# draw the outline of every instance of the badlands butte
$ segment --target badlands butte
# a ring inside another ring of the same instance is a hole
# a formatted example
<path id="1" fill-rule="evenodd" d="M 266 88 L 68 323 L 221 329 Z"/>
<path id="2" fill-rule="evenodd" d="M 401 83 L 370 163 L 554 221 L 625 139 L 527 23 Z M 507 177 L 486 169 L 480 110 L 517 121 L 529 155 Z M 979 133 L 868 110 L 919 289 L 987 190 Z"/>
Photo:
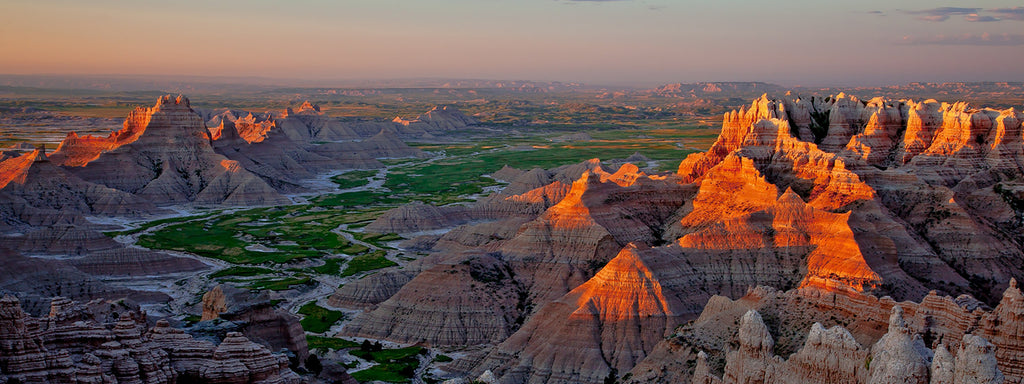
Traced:
<path id="1" fill-rule="evenodd" d="M 271 112 L 192 108 L 187 98 L 162 96 L 153 107 L 134 109 L 119 130 L 104 137 L 69 134 L 54 152 L 24 147 L 3 152 L 0 176 L 0 383 L 188 383 L 398 382 L 597 383 L 1024 383 L 1024 297 L 1016 281 L 1024 277 L 1024 115 L 1016 108 L 996 110 L 965 103 L 878 97 L 866 101 L 847 94 L 802 97 L 787 93 L 778 97 L 763 96 L 723 116 L 720 131 L 708 150 L 691 153 L 674 170 L 658 171 L 666 159 L 644 155 L 541 166 L 502 166 L 493 161 L 525 159 L 558 141 L 581 144 L 593 140 L 587 132 L 552 137 L 543 145 L 519 146 L 505 158 L 502 144 L 441 153 L 428 150 L 466 135 L 482 141 L 502 131 L 449 106 L 394 121 L 339 121 L 312 104 Z M 472 173 L 479 162 L 494 167 L 467 179 L 437 180 L 454 166 Z"/>

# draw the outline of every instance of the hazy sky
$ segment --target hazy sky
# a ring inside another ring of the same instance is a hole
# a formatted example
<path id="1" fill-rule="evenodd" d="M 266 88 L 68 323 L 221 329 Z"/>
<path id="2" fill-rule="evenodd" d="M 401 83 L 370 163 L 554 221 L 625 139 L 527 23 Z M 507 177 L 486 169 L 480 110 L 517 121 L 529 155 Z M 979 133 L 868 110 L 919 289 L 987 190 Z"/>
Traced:
<path id="1" fill-rule="evenodd" d="M 901 83 L 912 81 L 1024 81 L 1024 8 L 1019 1 L 787 1 L 719 0 L 713 1 L 652 0 L 586 1 L 554 0 L 370 0 L 364 1 L 164 0 L 0 0 L 0 74 L 151 74 L 341 79 L 436 77 L 578 81 L 601 84 L 707 81 L 769 81 L 789 85 L 839 85 Z"/>

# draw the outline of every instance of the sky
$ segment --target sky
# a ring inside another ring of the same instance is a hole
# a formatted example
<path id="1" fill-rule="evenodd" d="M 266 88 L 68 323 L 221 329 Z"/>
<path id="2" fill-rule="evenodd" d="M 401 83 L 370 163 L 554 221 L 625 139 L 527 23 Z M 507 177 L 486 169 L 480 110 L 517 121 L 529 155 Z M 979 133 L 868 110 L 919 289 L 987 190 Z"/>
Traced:
<path id="1" fill-rule="evenodd" d="M 985 0 L 966 2 L 924 0 L 798 1 L 719 0 L 715 1 L 659 0 L 305 0 L 283 1 L 255 0 L 130 0 L 0 0 L 0 74 L 109 74 L 193 76 L 250 76 L 281 79 L 332 80 L 438 78 L 573 81 L 595 84 L 653 84 L 705 81 L 763 81 L 792 86 L 829 86 L 902 84 L 913 81 L 1024 81 L 1024 8 L 1019 1 Z"/>

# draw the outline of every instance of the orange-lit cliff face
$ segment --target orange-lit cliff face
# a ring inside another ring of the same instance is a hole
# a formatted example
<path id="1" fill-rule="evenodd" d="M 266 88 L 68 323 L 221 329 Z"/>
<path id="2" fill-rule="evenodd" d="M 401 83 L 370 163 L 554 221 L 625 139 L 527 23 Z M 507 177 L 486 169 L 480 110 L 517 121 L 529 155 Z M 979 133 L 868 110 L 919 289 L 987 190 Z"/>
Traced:
<path id="1" fill-rule="evenodd" d="M 737 164 L 751 165 L 764 176 L 764 180 L 781 190 L 788 188 L 814 208 L 837 213 L 850 212 L 845 225 L 853 231 L 854 246 L 843 249 L 860 249 L 869 269 L 891 283 L 913 276 L 927 285 L 942 282 L 966 288 L 967 281 L 988 280 L 993 295 L 1012 277 L 1019 276 L 1022 253 L 1017 244 L 1021 241 L 1010 194 L 1014 181 L 1024 173 L 1024 154 L 1021 150 L 1021 113 L 1014 109 L 1000 111 L 975 108 L 963 103 L 896 101 L 879 98 L 866 101 L 844 94 L 822 99 L 770 99 L 764 96 L 746 109 L 725 115 L 722 135 L 709 152 L 689 156 L 680 166 L 679 173 L 685 180 L 700 181 L 702 188 L 694 200 L 692 216 L 685 216 L 677 226 L 678 233 L 687 233 L 713 215 L 701 208 L 705 201 L 723 193 L 715 189 L 719 171 L 749 180 L 749 171 L 736 170 Z M 722 208 L 724 218 L 748 208 L 765 206 L 765 199 L 734 188 L 736 196 L 716 205 Z M 836 280 L 846 280 L 848 276 L 834 274 Z M 744 162 L 730 161 L 731 156 L 741 157 Z M 854 279 L 870 278 L 869 272 Z"/>
<path id="2" fill-rule="evenodd" d="M 873 295 L 921 301 L 931 291 L 954 296 L 968 292 L 994 306 L 1012 277 L 1021 277 L 1024 205 L 1022 115 L 1019 111 L 978 109 L 961 103 L 918 102 L 877 98 L 866 101 L 842 94 L 828 98 L 762 97 L 738 111 L 725 114 L 721 136 L 708 152 L 688 156 L 673 175 L 646 175 L 630 164 L 613 171 L 594 160 L 572 166 L 583 169 L 570 187 L 544 170 L 521 171 L 505 193 L 486 199 L 465 212 L 485 212 L 498 221 L 461 227 L 437 242 L 436 255 L 484 253 L 506 266 L 521 296 L 536 309 L 522 314 L 527 320 L 515 333 L 469 364 L 474 376 L 488 371 L 509 382 L 599 382 L 614 368 L 621 374 L 654 353 L 654 341 L 703 311 L 713 295 L 741 298 L 752 286 L 763 285 L 870 307 Z M 410 328 L 398 321 L 373 333 L 376 337 L 413 340 Z M 829 330 L 840 345 L 816 348 L 847 347 L 850 356 L 868 356 L 838 330 Z M 459 324 L 450 322 L 430 332 L 459 333 Z M 408 284 L 424 287 L 430 275 L 413 276 Z M 877 339 L 882 333 L 865 328 L 851 331 Z M 400 276 L 378 279 L 383 290 Z M 795 359 L 813 364 L 813 351 Z M 411 299 L 399 292 L 391 300 Z M 403 329 L 392 337 L 387 329 Z M 839 313 L 858 309 L 841 307 Z"/>
<path id="3" fill-rule="evenodd" d="M 159 98 L 154 106 L 149 108 L 137 108 L 128 115 L 123 128 L 105 138 L 69 136 L 50 159 L 78 178 L 164 204 L 192 202 L 258 204 L 288 202 L 284 198 L 257 176 L 245 169 L 241 164 L 215 152 L 209 131 L 201 116 L 190 107 L 189 100 L 182 95 L 175 98 L 168 95 Z"/>
<path id="4" fill-rule="evenodd" d="M 12 182 L 20 184 L 24 184 L 30 167 L 40 154 L 38 149 L 31 152 L 23 154 L 19 156 L 4 157 L 0 157 L 0 190 Z"/>
<path id="5" fill-rule="evenodd" d="M 188 100 L 180 95 L 172 102 L 169 95 L 160 98 L 154 107 L 138 107 L 129 113 L 123 124 L 123 128 L 105 137 L 98 137 L 89 135 L 81 137 L 72 132 L 61 143 L 56 151 L 50 155 L 50 160 L 58 165 L 74 167 L 83 166 L 96 159 L 103 153 L 136 141 L 144 134 L 154 116 L 167 116 L 167 119 L 185 118 L 186 122 L 190 116 L 182 113 L 182 109 L 189 109 Z"/>

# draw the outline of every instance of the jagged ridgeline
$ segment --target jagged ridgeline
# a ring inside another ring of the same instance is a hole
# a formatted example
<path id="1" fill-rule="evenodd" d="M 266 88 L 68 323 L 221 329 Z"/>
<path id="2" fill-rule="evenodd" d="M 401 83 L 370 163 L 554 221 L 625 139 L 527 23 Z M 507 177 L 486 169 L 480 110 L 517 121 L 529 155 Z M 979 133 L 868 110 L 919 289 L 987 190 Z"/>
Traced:
<path id="1" fill-rule="evenodd" d="M 477 123 L 451 107 L 438 107 L 416 118 L 392 122 L 365 122 L 342 124 L 308 102 L 295 110 L 262 113 L 194 108 L 186 97 L 161 96 L 152 107 L 136 108 L 124 121 L 123 128 L 103 137 L 69 134 L 55 151 L 4 151 L 0 160 L 0 284 L 0 382 L 108 383 L 113 382 L 148 382 L 292 383 L 304 380 L 288 368 L 302 366 L 308 354 L 305 335 L 297 317 L 264 296 L 238 301 L 250 292 L 226 295 L 217 287 L 225 313 L 214 313 L 217 323 L 199 331 L 197 340 L 180 329 L 180 309 L 195 305 L 170 298 L 189 278 L 205 279 L 210 260 L 128 246 L 100 232 L 118 228 L 122 219 L 141 220 L 173 214 L 172 209 L 292 205 L 290 194 L 314 191 L 305 181 L 328 171 L 384 167 L 378 158 L 419 158 L 425 153 L 406 145 L 401 138 L 437 135 Z M 157 313 L 172 320 L 152 322 L 137 304 L 156 305 Z M 349 378 L 340 366 L 333 370 L 333 378 Z M 292 362 L 279 351 L 290 350 Z"/>
<path id="2" fill-rule="evenodd" d="M 99 300 L 85 304 L 77 304 L 62 298 L 54 299 L 47 317 L 33 318 L 24 313 L 16 298 L 5 296 L 0 301 L 0 366 L 6 383 L 110 383 L 114 382 L 155 383 L 202 382 L 280 384 L 301 383 L 302 379 L 289 368 L 288 358 L 248 339 L 239 332 L 230 332 L 216 345 L 210 341 L 196 339 L 180 330 L 170 327 L 166 320 L 159 320 L 154 327 L 147 328 L 146 312 L 134 311 Z M 112 329 L 103 325 L 114 320 Z"/>
<path id="3" fill-rule="evenodd" d="M 790 95 L 776 100 L 766 96 L 724 116 L 722 133 L 708 152 L 690 155 L 675 174 L 648 175 L 631 165 L 613 166 L 596 160 L 551 170 L 503 170 L 494 174 L 509 181 L 510 188 L 469 205 L 435 207 L 419 204 L 391 210 L 366 229 L 412 235 L 435 229 L 454 228 L 442 235 L 423 235 L 406 242 L 406 246 L 431 253 L 401 269 L 384 271 L 344 286 L 330 298 L 333 305 L 365 310 L 341 330 L 344 335 L 457 348 L 481 344 L 486 346 L 445 366 L 450 373 L 497 378 L 500 382 L 602 382 L 610 378 L 686 382 L 697 368 L 727 382 L 744 382 L 736 368 L 752 331 L 714 328 L 717 322 L 699 322 L 705 315 L 720 308 L 716 297 L 738 298 L 748 309 L 755 307 L 748 292 L 753 287 L 784 291 L 764 323 L 779 341 L 767 340 L 751 347 L 769 372 L 749 382 L 884 382 L 900 363 L 868 364 L 866 359 L 896 352 L 876 352 L 878 343 L 898 349 L 907 340 L 921 359 L 912 382 L 943 382 L 951 374 L 986 383 L 982 377 L 996 378 L 994 362 L 1010 382 L 1021 381 L 1021 310 L 1011 280 L 1024 276 L 1021 198 L 1024 198 L 1024 152 L 1022 152 L 1022 112 L 976 108 L 965 103 L 872 99 L 864 102 L 850 95 L 806 99 Z M 845 354 L 819 354 L 806 347 L 796 361 L 790 358 L 806 342 L 817 345 L 825 338 L 850 352 Z M 905 328 L 887 318 L 896 301 L 906 308 L 922 308 Z M 834 374 L 816 375 L 809 371 L 831 364 Z M 884 338 L 886 328 L 901 334 L 899 342 Z M 772 376 L 770 369 L 799 371 Z M 705 350 L 705 363 L 697 364 L 698 351 Z M 943 301 L 941 308 L 929 307 L 929 300 Z M 849 326 L 843 332 L 822 327 Z M 740 314 L 727 322 L 740 325 Z M 784 313 L 801 314 L 781 321 Z M 997 312 L 993 321 L 978 320 Z M 733 343 L 733 335 L 740 333 L 740 344 Z"/>
<path id="4" fill-rule="evenodd" d="M 428 255 L 345 284 L 326 300 L 331 306 L 361 311 L 341 329 L 341 335 L 460 350 L 455 360 L 443 367 L 449 374 L 512 383 L 564 383 L 620 381 L 873 383 L 900 380 L 916 383 L 1024 381 L 1024 302 L 1014 280 L 1024 277 L 1024 183 L 1023 114 L 1015 109 L 981 109 L 962 103 L 857 98 L 841 94 L 828 98 L 764 97 L 724 117 L 721 135 L 709 151 L 688 156 L 675 173 L 647 174 L 635 165 L 593 160 L 552 169 L 501 169 L 490 176 L 510 182 L 504 190 L 469 204 L 403 206 L 389 211 L 365 227 L 366 232 L 399 233 L 409 238 L 401 247 Z M 65 292 L 77 299 L 103 294 L 127 295 L 83 274 L 119 268 L 112 258 L 133 266 L 127 273 L 144 274 L 159 264 L 183 273 L 203 268 L 169 256 L 129 250 L 97 232 L 82 215 L 147 215 L 172 204 L 289 205 L 287 194 L 304 190 L 301 181 L 326 169 L 378 167 L 377 157 L 416 157 L 422 154 L 400 142 L 401 137 L 425 137 L 477 123 L 451 108 L 438 108 L 416 118 L 377 123 L 340 124 L 311 104 L 281 113 L 195 110 L 184 97 L 168 97 L 131 113 L 123 129 L 104 137 L 70 135 L 55 153 L 6 154 L 0 163 L 0 211 L 3 246 L 26 252 L 80 256 L 74 269 L 58 259 L 31 269 L 34 259 L 3 250 L 0 258 L 24 271 L 0 269 L 2 287 L 35 294 L 1 302 L 3 361 L 42 361 L 51 365 L 17 365 L 20 378 L 65 377 L 72 371 L 90 378 L 132 371 L 132 361 L 159 383 L 173 373 L 207 369 L 235 349 L 250 351 L 272 381 L 291 377 L 277 358 L 233 333 L 219 347 L 195 342 L 162 323 L 146 331 L 131 314 L 113 320 L 96 313 L 66 325 L 59 309 L 50 318 L 28 319 L 20 308 L 42 316 L 42 300 Z M 46 341 L 81 327 L 95 328 L 97 337 L 122 343 L 81 346 Z M 160 339 L 176 339 L 180 346 L 161 347 Z M 202 357 L 176 357 L 182 350 L 201 353 Z M 80 278 L 82 283 L 68 290 L 68 281 Z"/>

